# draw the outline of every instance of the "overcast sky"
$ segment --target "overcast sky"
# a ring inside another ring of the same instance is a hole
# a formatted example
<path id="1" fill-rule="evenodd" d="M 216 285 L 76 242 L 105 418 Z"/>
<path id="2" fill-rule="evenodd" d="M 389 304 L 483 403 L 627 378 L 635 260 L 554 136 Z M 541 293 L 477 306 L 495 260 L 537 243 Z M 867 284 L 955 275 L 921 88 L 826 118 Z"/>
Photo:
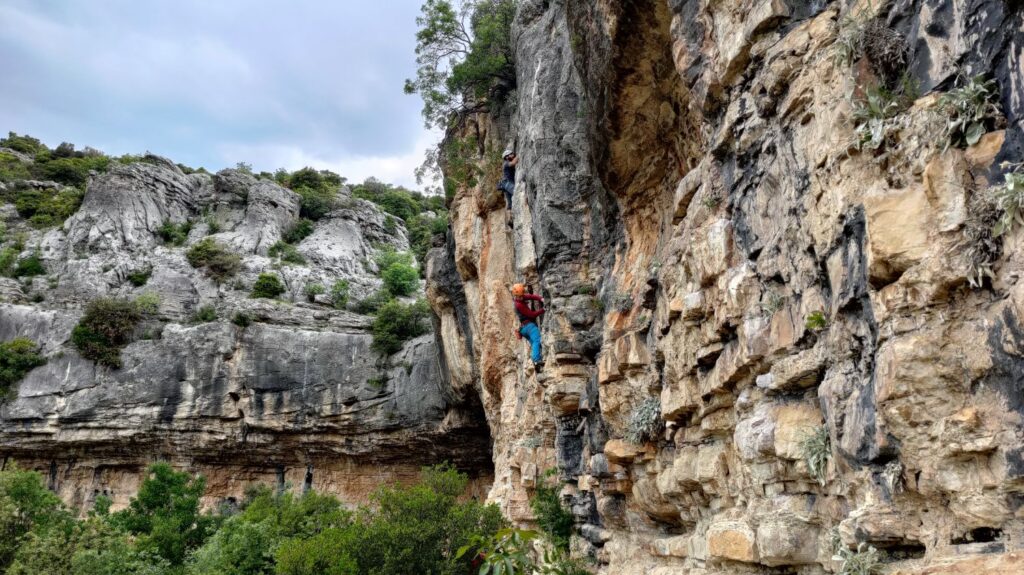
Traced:
<path id="1" fill-rule="evenodd" d="M 357 182 L 369 177 L 415 187 L 413 171 L 422 161 L 424 151 L 438 136 L 423 129 L 419 97 L 402 93 L 403 80 L 414 75 L 415 22 L 421 0 L 0 0 L 0 131 L 32 134 L 52 147 L 63 141 L 92 146 L 114 155 L 150 151 L 192 166 L 216 170 L 245 161 L 257 170 L 294 169 L 307 165 L 331 169 Z"/>

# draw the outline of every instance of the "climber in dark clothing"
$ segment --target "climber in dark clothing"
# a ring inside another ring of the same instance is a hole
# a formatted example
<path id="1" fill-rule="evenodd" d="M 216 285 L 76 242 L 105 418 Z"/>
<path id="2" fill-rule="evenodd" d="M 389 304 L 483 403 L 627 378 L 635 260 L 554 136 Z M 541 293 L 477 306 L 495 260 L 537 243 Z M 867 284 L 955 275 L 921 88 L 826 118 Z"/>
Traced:
<path id="1" fill-rule="evenodd" d="M 499 185 L 505 196 L 507 207 L 510 211 L 512 206 L 511 201 L 515 185 L 515 177 L 516 167 L 518 163 L 518 157 L 511 149 L 507 149 L 503 152 L 502 179 Z"/>
<path id="2" fill-rule="evenodd" d="M 536 321 L 539 316 L 545 313 L 545 309 L 533 310 L 527 302 L 528 300 L 539 301 L 543 306 L 543 298 L 533 294 L 527 294 L 524 284 L 518 283 L 512 286 L 512 292 L 515 311 L 521 323 L 518 333 L 529 340 L 531 347 L 531 359 L 538 371 L 543 365 L 541 354 L 541 335 Z"/>

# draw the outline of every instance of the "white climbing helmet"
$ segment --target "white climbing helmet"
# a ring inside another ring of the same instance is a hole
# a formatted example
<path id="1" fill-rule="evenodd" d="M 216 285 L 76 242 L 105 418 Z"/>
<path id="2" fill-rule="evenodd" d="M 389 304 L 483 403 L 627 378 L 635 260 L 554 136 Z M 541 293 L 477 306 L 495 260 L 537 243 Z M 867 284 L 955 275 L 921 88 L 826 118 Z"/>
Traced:
<path id="1" fill-rule="evenodd" d="M 504 159 L 513 154 L 514 154 L 513 150 L 509 149 L 506 149 L 502 154 L 502 158 Z"/>

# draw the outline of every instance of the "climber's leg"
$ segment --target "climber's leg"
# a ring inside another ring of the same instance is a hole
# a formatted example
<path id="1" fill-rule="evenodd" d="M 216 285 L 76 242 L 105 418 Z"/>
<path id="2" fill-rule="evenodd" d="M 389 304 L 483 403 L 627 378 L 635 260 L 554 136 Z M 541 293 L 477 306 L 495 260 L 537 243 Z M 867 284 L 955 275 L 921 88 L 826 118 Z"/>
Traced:
<path id="1" fill-rule="evenodd" d="M 521 333 L 531 342 L 531 360 L 535 363 L 541 362 L 541 335 L 538 327 L 534 322 L 530 322 L 522 326 Z"/>

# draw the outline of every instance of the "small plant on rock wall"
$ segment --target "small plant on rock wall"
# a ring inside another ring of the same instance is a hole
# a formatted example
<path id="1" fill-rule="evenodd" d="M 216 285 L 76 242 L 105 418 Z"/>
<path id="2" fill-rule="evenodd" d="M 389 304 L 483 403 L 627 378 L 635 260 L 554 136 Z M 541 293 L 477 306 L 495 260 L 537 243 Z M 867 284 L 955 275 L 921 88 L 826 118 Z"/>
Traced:
<path id="1" fill-rule="evenodd" d="M 568 551 L 570 538 L 574 527 L 574 516 L 563 506 L 560 495 L 560 486 L 556 483 L 552 485 L 547 484 L 553 476 L 557 475 L 557 469 L 550 469 L 545 472 L 543 479 L 537 487 L 530 504 L 536 518 L 538 526 L 544 533 L 553 546 L 562 551 Z"/>
<path id="2" fill-rule="evenodd" d="M 821 485 L 825 485 L 825 478 L 828 461 L 831 456 L 830 438 L 827 426 L 822 426 L 806 433 L 800 444 L 800 451 L 807 466 L 809 474 Z"/>
<path id="3" fill-rule="evenodd" d="M 661 404 L 659 398 L 647 398 L 632 411 L 624 436 L 627 441 L 638 445 L 656 438 L 663 428 L 663 422 L 661 418 Z"/>
<path id="4" fill-rule="evenodd" d="M 161 299 L 159 294 L 151 291 L 147 291 L 135 298 L 134 303 L 138 311 L 145 316 L 153 316 L 157 314 L 161 303 Z"/>
<path id="5" fill-rule="evenodd" d="M 254 284 L 250 295 L 254 298 L 263 298 L 272 299 L 282 294 L 286 291 L 284 285 L 276 274 L 270 273 L 261 273 Z"/>
<path id="6" fill-rule="evenodd" d="M 717 208 L 720 204 L 722 199 L 720 195 L 716 194 L 711 194 L 706 196 L 701 200 L 701 204 L 705 207 L 709 209 L 713 209 Z"/>
<path id="7" fill-rule="evenodd" d="M 841 563 L 837 575 L 880 575 L 882 566 L 881 558 L 877 549 L 861 541 L 856 551 L 851 550 L 840 544 L 837 549 L 832 559 Z"/>
<path id="8" fill-rule="evenodd" d="M 540 535 L 535 531 L 506 528 L 498 531 L 492 536 L 473 535 L 470 539 L 470 543 L 457 550 L 456 558 L 460 559 L 469 553 L 473 560 L 474 567 L 479 564 L 479 575 L 527 575 L 533 573 L 534 567 L 529 555 L 532 546 L 531 542 Z"/>
<path id="9" fill-rule="evenodd" d="M 582 283 L 577 285 L 575 292 L 580 295 L 593 295 L 596 291 L 594 285 L 590 283 Z"/>
<path id="10" fill-rule="evenodd" d="M 891 120 L 904 109 L 894 93 L 881 87 L 870 87 L 865 90 L 864 96 L 855 102 L 852 115 L 854 123 L 854 130 L 857 136 L 855 146 L 859 149 L 877 150 L 885 143 L 892 124 Z"/>
<path id="11" fill-rule="evenodd" d="M 828 325 L 828 320 L 822 311 L 814 311 L 808 315 L 805 321 L 805 327 L 809 330 L 817 332 L 825 329 Z"/>
<path id="12" fill-rule="evenodd" d="M 126 278 L 133 286 L 140 287 L 146 284 L 151 276 L 152 272 L 152 267 L 147 267 L 127 273 Z"/>
<path id="13" fill-rule="evenodd" d="M 6 396 L 11 385 L 18 381 L 31 370 L 46 363 L 46 358 L 39 354 L 40 348 L 35 342 L 27 338 L 20 337 L 4 342 L 0 342 L 0 400 Z"/>
<path id="14" fill-rule="evenodd" d="M 979 75 L 970 78 L 959 87 L 949 91 L 940 99 L 940 108 L 948 117 L 945 129 L 947 144 L 962 148 L 976 144 L 985 132 L 994 126 L 995 119 L 1001 114 L 997 103 L 997 87 L 994 80 L 985 80 Z"/>
<path id="15" fill-rule="evenodd" d="M 323 285 L 319 283 L 307 283 L 304 288 L 304 294 L 306 295 L 309 302 L 314 302 L 316 296 L 325 293 L 325 289 Z"/>
<path id="16" fill-rule="evenodd" d="M 197 309 L 192 318 L 192 323 L 205 323 L 217 320 L 218 316 L 216 309 L 210 305 L 206 305 Z"/>
<path id="17" fill-rule="evenodd" d="M 904 470 L 903 465 L 897 460 L 893 460 L 886 464 L 881 474 L 883 480 L 891 495 L 898 493 L 903 489 L 902 475 Z"/>
<path id="18" fill-rule="evenodd" d="M 519 441 L 518 444 L 521 447 L 529 449 L 534 449 L 539 448 L 542 444 L 542 440 L 539 436 L 535 435 L 531 435 L 524 438 Z"/>
<path id="19" fill-rule="evenodd" d="M 1024 173 L 1014 170 L 1004 175 L 1004 183 L 990 188 L 989 193 L 999 211 L 998 219 L 992 229 L 992 236 L 999 237 L 1012 230 L 1015 225 L 1024 224 Z"/>
<path id="20" fill-rule="evenodd" d="M 248 327 L 252 322 L 252 317 L 246 313 L 242 312 L 236 312 L 232 318 L 232 323 L 242 328 Z"/>
<path id="21" fill-rule="evenodd" d="M 87 306 L 84 314 L 71 333 L 71 341 L 82 356 L 105 366 L 116 368 L 121 367 L 120 349 L 129 344 L 136 326 L 143 316 L 137 303 L 133 301 L 105 298 L 100 298 L 92 302 Z"/>
<path id="22" fill-rule="evenodd" d="M 627 292 L 617 292 L 611 296 L 611 308 L 622 313 L 627 313 L 631 311 L 634 305 L 633 297 Z"/>

